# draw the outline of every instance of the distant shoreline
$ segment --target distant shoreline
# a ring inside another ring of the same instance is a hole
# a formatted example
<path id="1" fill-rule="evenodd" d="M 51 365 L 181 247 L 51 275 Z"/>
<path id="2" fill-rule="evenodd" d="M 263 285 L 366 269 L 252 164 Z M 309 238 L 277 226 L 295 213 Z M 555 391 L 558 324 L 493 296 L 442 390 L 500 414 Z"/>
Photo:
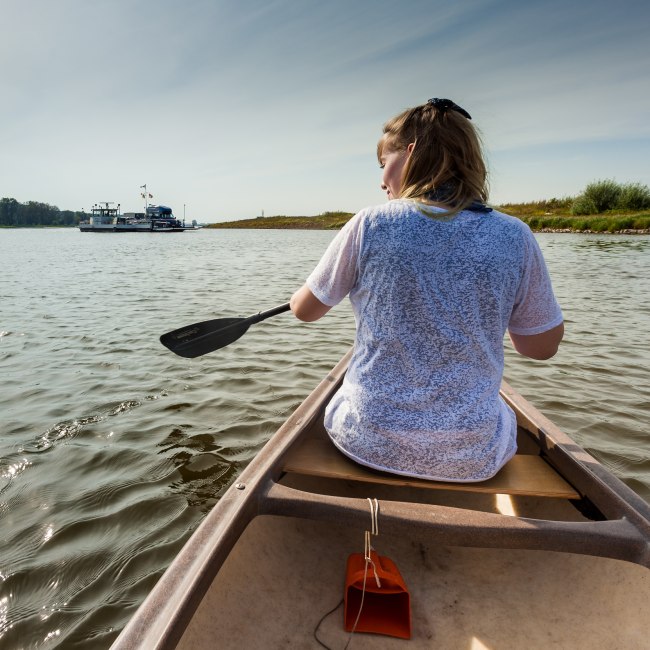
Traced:
<path id="1" fill-rule="evenodd" d="M 650 235 L 650 211 L 628 212 L 613 212 L 584 216 L 567 215 L 565 206 L 549 205 L 549 201 L 535 204 L 510 204 L 494 207 L 498 210 L 516 217 L 527 223 L 534 232 L 541 233 L 614 234 L 637 235 Z M 354 213 L 338 211 L 312 216 L 289 216 L 281 215 L 207 224 L 202 227 L 208 229 L 280 229 L 303 230 L 340 230 L 352 217 Z M 41 225 L 0 225 L 0 229 L 25 229 L 78 228 L 78 225 Z"/>
<path id="2" fill-rule="evenodd" d="M 575 216 L 563 214 L 558 210 L 548 211 L 549 206 L 541 205 L 547 210 L 541 214 L 533 208 L 540 204 L 511 204 L 503 206 L 495 206 L 496 209 L 516 217 L 528 224 L 534 232 L 549 233 L 612 234 L 625 234 L 646 235 L 650 234 L 650 214 L 646 211 L 634 213 L 609 213 L 585 216 Z M 343 227 L 354 213 L 338 212 L 328 212 L 314 216 L 297 216 L 293 217 L 282 215 L 208 224 L 204 228 L 217 229 L 291 229 L 314 230 L 337 230 Z"/>
<path id="3" fill-rule="evenodd" d="M 587 234 L 610 235 L 650 235 L 650 229 L 631 229 L 613 230 L 595 231 L 587 229 L 583 230 L 567 229 L 559 229 L 543 228 L 541 229 L 531 229 L 536 233 L 560 234 L 564 233 L 569 234 Z"/>

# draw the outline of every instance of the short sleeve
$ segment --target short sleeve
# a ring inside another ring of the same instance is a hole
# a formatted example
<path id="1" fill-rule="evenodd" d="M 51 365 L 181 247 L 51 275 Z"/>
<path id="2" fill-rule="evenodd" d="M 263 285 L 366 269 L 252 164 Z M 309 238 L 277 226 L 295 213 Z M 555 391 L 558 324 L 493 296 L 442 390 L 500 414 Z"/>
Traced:
<path id="1" fill-rule="evenodd" d="M 309 289 L 319 301 L 331 307 L 336 305 L 351 291 L 355 284 L 358 276 L 358 262 L 360 251 L 363 222 L 363 211 L 353 217 L 339 232 L 330 244 L 317 266 L 307 279 L 306 283 Z"/>
<path id="2" fill-rule="evenodd" d="M 508 328 L 513 334 L 528 335 L 540 334 L 557 326 L 563 322 L 562 312 L 553 292 L 550 276 L 539 245 L 531 230 L 526 225 L 525 229 L 526 245 L 525 249 L 524 272 L 518 288 L 513 309 L 509 321 Z"/>

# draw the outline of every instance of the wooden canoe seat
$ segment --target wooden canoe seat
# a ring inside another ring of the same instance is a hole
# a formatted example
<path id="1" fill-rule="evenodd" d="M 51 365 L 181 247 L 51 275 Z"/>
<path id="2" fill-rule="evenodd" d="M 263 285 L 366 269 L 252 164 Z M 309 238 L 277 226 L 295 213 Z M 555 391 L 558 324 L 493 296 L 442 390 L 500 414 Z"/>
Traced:
<path id="1" fill-rule="evenodd" d="M 402 486 L 496 494 L 523 495 L 560 498 L 565 499 L 579 499 L 580 495 L 548 464 L 540 456 L 527 454 L 515 455 L 495 477 L 479 483 L 457 483 L 430 481 L 387 474 L 368 469 L 352 461 L 340 452 L 328 439 L 319 437 L 308 437 L 290 450 L 285 459 L 283 470 L 288 473 L 356 481 Z"/>

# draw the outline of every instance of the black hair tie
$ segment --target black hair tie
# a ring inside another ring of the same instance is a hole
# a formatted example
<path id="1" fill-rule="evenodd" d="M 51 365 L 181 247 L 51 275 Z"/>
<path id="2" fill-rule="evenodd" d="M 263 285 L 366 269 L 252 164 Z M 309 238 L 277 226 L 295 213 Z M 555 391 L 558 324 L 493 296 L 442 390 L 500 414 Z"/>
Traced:
<path id="1" fill-rule="evenodd" d="M 453 183 L 447 182 L 428 192 L 424 195 L 427 200 L 436 203 L 447 204 L 454 190 Z M 482 213 L 488 213 L 493 211 L 493 209 L 477 199 L 476 199 L 463 209 L 465 210 Z"/>
<path id="2" fill-rule="evenodd" d="M 451 100 L 443 98 L 430 98 L 427 103 L 432 104 L 435 108 L 445 114 L 449 110 L 455 111 L 459 113 L 468 119 L 471 120 L 470 114 Z"/>

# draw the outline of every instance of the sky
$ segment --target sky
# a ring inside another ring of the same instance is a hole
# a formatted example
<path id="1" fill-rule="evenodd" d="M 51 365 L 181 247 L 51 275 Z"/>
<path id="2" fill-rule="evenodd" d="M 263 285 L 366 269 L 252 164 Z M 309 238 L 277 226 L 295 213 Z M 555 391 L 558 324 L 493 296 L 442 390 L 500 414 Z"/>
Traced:
<path id="1" fill-rule="evenodd" d="M 375 150 L 385 120 L 432 97 L 448 97 L 469 111 L 482 136 L 490 174 L 490 202 L 499 204 L 577 195 L 590 181 L 607 178 L 650 185 L 650 2 L 626 0 L 391 0 L 0 0 L 0 197 L 48 203 L 63 209 L 89 211 L 95 202 L 119 202 L 123 211 L 142 211 L 141 186 L 146 184 L 152 202 L 171 206 L 176 216 L 208 222 L 276 215 L 311 215 L 340 210 L 351 212 L 385 201 Z"/>

